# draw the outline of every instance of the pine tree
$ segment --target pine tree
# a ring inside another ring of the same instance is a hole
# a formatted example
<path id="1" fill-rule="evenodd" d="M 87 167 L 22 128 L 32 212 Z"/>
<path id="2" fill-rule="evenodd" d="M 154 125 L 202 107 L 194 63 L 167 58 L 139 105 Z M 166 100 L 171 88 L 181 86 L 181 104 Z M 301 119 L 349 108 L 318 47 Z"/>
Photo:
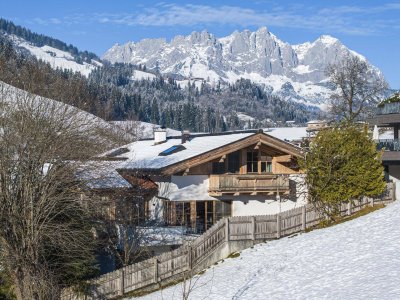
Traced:
<path id="1" fill-rule="evenodd" d="M 299 162 L 306 173 L 306 183 L 308 188 L 309 200 L 319 211 L 333 218 L 339 213 L 340 203 L 362 198 L 364 196 L 372 197 L 381 194 L 385 188 L 385 184 L 383 174 L 383 168 L 381 162 L 381 153 L 377 152 L 375 143 L 368 136 L 367 130 L 354 125 L 342 125 L 321 131 L 312 142 L 310 146 L 310 151 L 306 154 L 306 159 Z"/>
<path id="2" fill-rule="evenodd" d="M 154 98 L 152 103 L 151 110 L 151 123 L 155 124 L 159 124 L 159 121 L 160 117 L 158 104 L 157 99 Z"/>

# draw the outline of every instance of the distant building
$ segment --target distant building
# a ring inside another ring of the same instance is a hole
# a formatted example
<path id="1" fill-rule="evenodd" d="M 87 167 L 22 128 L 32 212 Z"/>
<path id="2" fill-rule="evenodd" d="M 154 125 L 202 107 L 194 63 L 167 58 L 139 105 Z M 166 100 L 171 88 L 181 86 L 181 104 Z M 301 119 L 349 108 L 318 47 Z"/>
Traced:
<path id="1" fill-rule="evenodd" d="M 380 150 L 384 150 L 382 157 L 382 162 L 385 168 L 386 179 L 399 183 L 400 181 L 400 142 L 399 138 L 400 122 L 400 102 L 388 103 L 384 103 L 379 107 L 376 115 L 372 118 L 367 120 L 370 126 L 373 127 L 389 129 L 390 134 L 386 133 L 384 137 L 380 136 L 378 130 L 376 130 L 376 137 L 374 137 L 377 143 L 377 148 Z M 400 184 L 397 188 L 398 193 L 400 190 Z"/>
<path id="2" fill-rule="evenodd" d="M 307 132 L 312 132 L 319 131 L 322 129 L 329 127 L 329 125 L 327 121 L 325 120 L 312 120 L 308 122 L 307 123 Z"/>
<path id="3" fill-rule="evenodd" d="M 295 126 L 295 121 L 291 120 L 289 121 L 287 121 L 285 122 L 287 126 L 291 127 Z"/>

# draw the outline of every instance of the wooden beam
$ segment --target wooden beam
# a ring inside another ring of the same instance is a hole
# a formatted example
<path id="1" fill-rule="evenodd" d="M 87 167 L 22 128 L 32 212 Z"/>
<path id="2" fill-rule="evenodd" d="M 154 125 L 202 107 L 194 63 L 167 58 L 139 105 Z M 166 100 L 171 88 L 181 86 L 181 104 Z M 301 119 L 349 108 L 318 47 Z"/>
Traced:
<path id="1" fill-rule="evenodd" d="M 293 157 L 292 155 L 280 155 L 282 156 L 277 156 L 275 157 L 275 161 L 281 163 L 281 162 L 285 162 L 286 163 L 291 162 L 291 161 Z"/>

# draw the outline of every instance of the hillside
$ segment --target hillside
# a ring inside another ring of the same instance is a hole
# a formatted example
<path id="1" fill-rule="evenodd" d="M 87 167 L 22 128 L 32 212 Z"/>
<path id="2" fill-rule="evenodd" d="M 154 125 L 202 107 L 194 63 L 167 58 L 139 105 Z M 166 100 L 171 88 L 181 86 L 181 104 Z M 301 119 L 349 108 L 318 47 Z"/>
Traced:
<path id="1" fill-rule="evenodd" d="M 86 76 L 95 68 L 102 65 L 98 56 L 93 53 L 86 51 L 79 51 L 75 46 L 67 44 L 57 39 L 40 34 L 35 33 L 26 28 L 14 24 L 13 22 L 0 18 L 0 35 L 4 36 L 12 42 L 14 46 L 28 53 L 45 62 L 49 63 L 53 69 L 71 70 Z"/>
<path id="2" fill-rule="evenodd" d="M 400 267 L 399 248 L 400 230 L 397 225 L 400 221 L 400 202 L 397 201 L 380 210 L 359 218 L 331 227 L 292 237 L 257 245 L 252 249 L 245 250 L 236 258 L 230 258 L 207 270 L 196 283 L 190 299 L 288 299 L 398 299 L 400 292 L 400 279 L 398 275 Z M 182 299 L 181 284 L 163 290 L 140 298 L 141 299 Z"/>
<path id="3" fill-rule="evenodd" d="M 123 45 L 116 44 L 104 54 L 103 59 L 114 63 L 119 62 L 146 65 L 149 69 L 157 70 L 164 74 L 172 74 L 194 79 L 201 79 L 212 86 L 216 86 L 219 82 L 227 84 L 231 84 L 242 78 L 264 86 L 266 90 L 287 100 L 320 106 L 326 102 L 332 91 L 324 71 L 328 65 L 342 59 L 346 56 L 357 56 L 366 61 L 366 58 L 343 45 L 340 40 L 330 36 L 324 35 L 314 41 L 296 45 L 291 45 L 281 40 L 266 28 L 263 27 L 254 32 L 247 30 L 241 32 L 237 31 L 226 37 L 218 38 L 207 31 L 195 32 L 187 36 L 177 36 L 168 41 L 164 39 L 146 39 L 136 42 L 129 42 Z M 369 64 L 372 76 L 381 77 L 383 76 L 377 68 Z"/>
<path id="4" fill-rule="evenodd" d="M 81 129 L 92 132 L 94 139 L 104 140 L 106 145 L 110 147 L 117 145 L 121 143 L 126 143 L 131 141 L 136 138 L 127 133 L 123 128 L 112 123 L 107 122 L 101 118 L 78 108 L 58 101 L 33 94 L 0 81 L 0 108 L 4 105 L 12 110 L 16 107 L 30 107 L 30 109 L 47 109 L 46 113 L 53 114 L 53 117 L 59 115 L 61 119 L 69 119 L 74 120 Z"/>

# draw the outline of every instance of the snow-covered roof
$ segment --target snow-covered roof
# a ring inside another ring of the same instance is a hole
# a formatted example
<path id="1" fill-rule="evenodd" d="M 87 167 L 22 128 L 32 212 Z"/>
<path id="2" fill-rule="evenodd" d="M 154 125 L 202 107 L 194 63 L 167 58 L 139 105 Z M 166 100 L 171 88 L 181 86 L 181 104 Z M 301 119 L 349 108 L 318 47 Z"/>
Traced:
<path id="1" fill-rule="evenodd" d="M 256 131 L 248 132 L 238 132 L 220 135 L 214 135 L 192 136 L 188 141 L 183 144 L 181 144 L 181 137 L 174 137 L 168 138 L 166 142 L 155 145 L 153 139 L 134 142 L 125 146 L 129 151 L 115 157 L 121 159 L 126 159 L 125 161 L 121 161 L 119 167 L 122 169 L 160 169 L 191 158 L 235 142 L 256 134 Z M 159 156 L 160 153 L 172 147 L 179 145 L 183 145 L 184 149 L 165 156 Z"/>
<path id="2" fill-rule="evenodd" d="M 270 128 L 262 130 L 267 134 L 279 139 L 287 141 L 301 140 L 302 138 L 307 137 L 307 134 L 306 127 L 283 127 L 279 128 Z"/>
<path id="3" fill-rule="evenodd" d="M 82 181 L 91 189 L 105 189 L 126 188 L 130 188 L 133 186 L 119 174 L 117 170 L 118 168 L 118 162 L 95 162 L 89 162 L 84 165 L 80 166 L 79 170 L 76 172 L 76 176 Z"/>
<path id="4" fill-rule="evenodd" d="M 223 134 L 209 134 L 191 135 L 189 140 L 182 144 L 180 136 L 171 137 L 167 138 L 166 142 L 159 144 L 155 144 L 153 139 L 137 141 L 122 147 L 127 150 L 118 155 L 112 155 L 113 159 L 119 160 L 117 169 L 135 169 L 158 170 L 195 157 L 227 145 L 231 144 L 259 133 L 259 130 L 250 130 L 248 131 L 239 131 L 227 132 Z M 266 134 L 284 141 L 300 139 L 306 136 L 306 128 L 296 128 L 274 128 L 263 130 Z M 116 150 L 114 149 L 102 155 L 103 158 L 109 156 Z M 159 153 L 172 151 L 165 155 Z M 175 146 L 177 149 L 172 148 Z"/>
<path id="5" fill-rule="evenodd" d="M 326 120 L 311 120 L 306 123 L 308 124 L 313 124 L 326 123 Z"/>

